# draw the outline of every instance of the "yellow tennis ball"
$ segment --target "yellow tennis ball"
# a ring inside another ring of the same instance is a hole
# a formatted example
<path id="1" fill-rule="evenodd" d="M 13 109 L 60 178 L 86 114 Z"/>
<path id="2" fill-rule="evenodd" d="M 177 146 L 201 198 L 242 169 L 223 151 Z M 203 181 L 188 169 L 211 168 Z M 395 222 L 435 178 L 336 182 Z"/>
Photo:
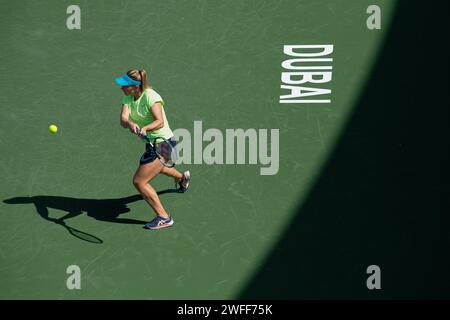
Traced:
<path id="1" fill-rule="evenodd" d="M 56 125 L 50 125 L 49 128 L 50 132 L 55 133 L 59 130 L 58 129 Z"/>

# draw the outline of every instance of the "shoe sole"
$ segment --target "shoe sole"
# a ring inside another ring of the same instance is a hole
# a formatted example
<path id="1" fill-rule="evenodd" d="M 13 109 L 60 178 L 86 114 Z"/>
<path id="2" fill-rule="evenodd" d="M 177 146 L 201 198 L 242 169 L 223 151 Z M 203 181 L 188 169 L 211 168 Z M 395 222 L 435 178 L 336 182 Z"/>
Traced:
<path id="1" fill-rule="evenodd" d="M 179 191 L 181 193 L 183 193 L 187 191 L 189 187 L 190 180 L 191 178 L 190 173 L 191 172 L 187 171 L 184 173 L 186 176 L 186 180 L 188 181 L 187 183 L 187 187 L 183 188 L 185 189 L 180 188 Z"/>

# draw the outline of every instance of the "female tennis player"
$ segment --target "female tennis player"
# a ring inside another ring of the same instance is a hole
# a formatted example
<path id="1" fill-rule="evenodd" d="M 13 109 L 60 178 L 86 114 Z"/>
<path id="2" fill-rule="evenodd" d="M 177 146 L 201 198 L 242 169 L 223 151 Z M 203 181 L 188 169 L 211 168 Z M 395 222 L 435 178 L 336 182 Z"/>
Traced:
<path id="1" fill-rule="evenodd" d="M 129 129 L 131 133 L 140 136 L 146 136 L 151 139 L 161 137 L 166 139 L 174 148 L 176 144 L 173 133 L 167 120 L 164 108 L 164 102 L 160 95 L 151 88 L 147 82 L 147 72 L 142 68 L 141 70 L 131 70 L 121 77 L 115 79 L 116 83 L 121 86 L 122 91 L 125 95 L 122 100 L 122 110 L 120 120 L 121 126 Z M 161 173 L 174 178 L 179 192 L 186 192 L 189 186 L 190 176 L 189 170 L 181 173 L 174 168 L 169 168 L 165 166 L 157 159 L 157 155 L 152 145 L 147 143 L 145 150 L 140 159 L 139 166 L 133 178 L 133 183 L 136 188 L 153 209 L 156 214 L 156 217 L 143 226 L 148 229 L 159 229 L 172 226 L 174 222 L 170 214 L 166 211 L 161 203 L 157 193 L 149 183 L 157 174 Z"/>

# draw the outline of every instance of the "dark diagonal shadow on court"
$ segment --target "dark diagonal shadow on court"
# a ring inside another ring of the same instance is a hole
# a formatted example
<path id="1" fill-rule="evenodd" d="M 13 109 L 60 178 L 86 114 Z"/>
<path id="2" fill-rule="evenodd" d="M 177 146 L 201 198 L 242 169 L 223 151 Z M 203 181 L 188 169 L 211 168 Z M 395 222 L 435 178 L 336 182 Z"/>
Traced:
<path id="1" fill-rule="evenodd" d="M 127 224 L 137 224 L 142 225 L 148 222 L 129 218 L 121 218 L 120 215 L 129 212 L 128 204 L 143 199 L 141 195 L 134 195 L 128 197 L 113 199 L 82 199 L 58 196 L 44 196 L 16 197 L 4 200 L 2 201 L 7 204 L 33 204 L 37 212 L 43 219 L 60 225 L 67 229 L 70 234 L 82 240 L 94 243 L 104 243 L 101 239 L 88 233 L 73 228 L 66 224 L 66 221 L 85 213 L 89 216 L 99 221 Z M 49 209 L 53 209 L 60 210 L 67 213 L 59 218 L 54 218 L 49 216 Z M 158 195 L 169 193 L 177 193 L 176 189 L 166 189 L 168 190 L 159 191 Z"/>
<path id="2" fill-rule="evenodd" d="M 450 299 L 450 247 L 449 218 L 450 114 L 448 90 L 449 86 L 449 62 L 448 51 L 442 41 L 447 38 L 449 3 L 445 1 L 430 1 L 425 4 L 414 1 L 400 1 L 376 64 L 343 133 L 313 187 L 302 205 L 298 207 L 282 236 L 237 297 L 244 299 Z M 369 277 L 367 267 L 375 264 L 381 269 L 381 290 L 369 290 L 366 283 Z"/>

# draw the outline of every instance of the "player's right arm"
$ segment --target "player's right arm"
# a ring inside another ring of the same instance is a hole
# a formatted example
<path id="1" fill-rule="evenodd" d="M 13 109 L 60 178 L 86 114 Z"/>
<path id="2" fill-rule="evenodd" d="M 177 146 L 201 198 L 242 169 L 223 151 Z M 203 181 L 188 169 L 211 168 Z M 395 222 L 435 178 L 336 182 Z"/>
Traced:
<path id="1" fill-rule="evenodd" d="M 122 107 L 122 111 L 120 117 L 120 123 L 123 128 L 129 128 L 131 132 L 135 134 L 138 132 L 139 132 L 139 127 L 134 123 L 129 120 L 129 115 L 130 113 L 129 108 L 127 104 L 123 104 Z"/>

